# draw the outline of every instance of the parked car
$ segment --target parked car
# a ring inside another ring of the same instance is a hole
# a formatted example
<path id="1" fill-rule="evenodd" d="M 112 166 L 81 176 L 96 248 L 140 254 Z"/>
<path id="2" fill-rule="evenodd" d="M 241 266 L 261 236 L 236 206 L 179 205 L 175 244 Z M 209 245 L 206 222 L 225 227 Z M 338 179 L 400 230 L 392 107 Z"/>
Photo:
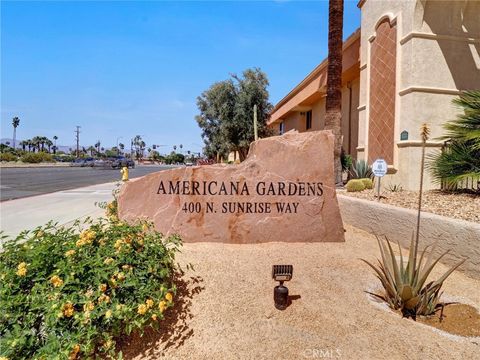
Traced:
<path id="1" fill-rule="evenodd" d="M 96 159 L 95 161 L 94 159 L 93 167 L 106 168 L 111 168 L 112 166 L 111 161 L 103 159 Z"/>
<path id="2" fill-rule="evenodd" d="M 119 169 L 126 166 L 129 168 L 133 168 L 135 167 L 135 163 L 133 160 L 126 158 L 122 156 L 117 156 L 119 157 L 111 158 L 111 164 L 112 168 Z"/>
<path id="3" fill-rule="evenodd" d="M 84 164 L 86 164 L 83 166 L 88 166 L 93 167 L 94 165 L 95 159 L 91 157 L 83 159 L 85 160 Z"/>
<path id="4" fill-rule="evenodd" d="M 75 159 L 74 161 L 70 163 L 70 166 L 75 167 L 83 167 L 85 166 L 85 162 L 84 159 Z"/>
<path id="5" fill-rule="evenodd" d="M 91 157 L 87 158 L 79 158 L 70 163 L 70 166 L 77 167 L 91 167 L 95 166 L 95 162 L 98 161 Z"/>

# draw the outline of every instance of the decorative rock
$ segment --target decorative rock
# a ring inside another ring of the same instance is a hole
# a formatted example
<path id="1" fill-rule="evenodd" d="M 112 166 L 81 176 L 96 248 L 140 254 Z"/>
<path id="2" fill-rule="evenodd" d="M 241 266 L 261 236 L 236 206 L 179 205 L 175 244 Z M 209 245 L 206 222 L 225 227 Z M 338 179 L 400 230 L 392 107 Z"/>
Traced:
<path id="1" fill-rule="evenodd" d="M 157 230 L 167 234 L 178 233 L 185 242 L 202 242 L 255 243 L 276 241 L 295 242 L 344 242 L 344 231 L 335 191 L 333 171 L 333 135 L 328 131 L 300 133 L 287 133 L 282 136 L 265 138 L 252 143 L 247 159 L 239 165 L 214 165 L 176 168 L 153 173 L 124 184 L 118 197 L 119 217 L 126 221 L 134 221 L 139 218 L 152 220 Z"/>

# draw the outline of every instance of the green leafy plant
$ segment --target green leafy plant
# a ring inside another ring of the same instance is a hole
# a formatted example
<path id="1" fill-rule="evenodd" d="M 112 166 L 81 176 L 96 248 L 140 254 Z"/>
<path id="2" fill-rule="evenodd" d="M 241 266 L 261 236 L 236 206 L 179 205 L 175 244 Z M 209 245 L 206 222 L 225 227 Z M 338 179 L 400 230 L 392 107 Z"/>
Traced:
<path id="1" fill-rule="evenodd" d="M 389 184 L 388 186 L 388 190 L 392 192 L 398 192 L 403 191 L 403 187 L 399 184 Z"/>
<path id="2" fill-rule="evenodd" d="M 21 161 L 27 163 L 35 163 L 48 162 L 52 162 L 54 161 L 52 155 L 48 154 L 44 152 L 40 152 L 36 153 L 26 153 L 21 157 Z"/>
<path id="3" fill-rule="evenodd" d="M 342 171 L 347 171 L 351 168 L 353 163 L 353 159 L 351 155 L 345 153 L 343 149 L 342 148 L 341 159 Z"/>
<path id="4" fill-rule="evenodd" d="M 5 152 L 7 153 L 0 153 L 0 161 L 7 161 L 5 162 L 17 161 L 17 156 L 9 152 Z"/>
<path id="5" fill-rule="evenodd" d="M 373 189 L 373 183 L 372 179 L 368 178 L 363 178 L 361 179 L 360 179 L 364 185 L 365 187 L 365 189 Z"/>
<path id="6" fill-rule="evenodd" d="M 444 182 L 449 189 L 455 189 L 456 185 L 463 180 L 467 179 L 480 180 L 480 90 L 463 92 L 459 98 L 452 102 L 463 111 L 455 120 L 445 123 L 444 128 L 447 134 L 439 139 L 449 140 L 443 151 L 428 156 L 428 168 L 434 179 L 438 182 Z"/>
<path id="7" fill-rule="evenodd" d="M 116 204 L 106 206 L 111 220 L 100 219 L 95 222 L 89 219 L 82 223 L 78 222 L 71 227 L 59 227 L 55 224 L 50 223 L 31 232 L 24 231 L 15 239 L 6 242 L 0 256 L 0 297 L 2 311 L 0 317 L 0 356 L 10 359 L 40 359 L 59 358 L 72 359 L 122 356 L 115 351 L 116 338 L 134 331 L 141 331 L 147 326 L 158 328 L 166 310 L 172 306 L 175 292 L 174 274 L 176 270 L 175 255 L 182 244 L 178 236 L 166 237 L 154 230 L 151 223 L 141 222 L 131 225 L 119 221 L 114 213 Z"/>
<path id="8" fill-rule="evenodd" d="M 362 180 L 360 179 L 351 179 L 353 180 L 349 180 L 346 185 L 347 192 L 357 192 L 365 190 L 365 186 Z"/>
<path id="9" fill-rule="evenodd" d="M 427 256 L 427 251 L 430 246 L 425 247 L 419 259 L 417 259 L 417 253 L 412 249 L 415 249 L 415 237 L 412 233 L 409 256 L 406 265 L 399 244 L 399 261 L 397 258 L 388 239 L 386 239 L 386 245 L 377 237 L 381 255 L 381 259 L 378 260 L 379 264 L 375 265 L 363 259 L 375 272 L 385 291 L 385 295 L 372 294 L 388 303 L 391 308 L 397 310 L 401 310 L 404 316 L 410 316 L 414 318 L 418 315 L 432 315 L 438 307 L 443 283 L 448 276 L 466 260 L 464 259 L 451 268 L 435 281 L 426 282 L 429 276 L 434 267 L 449 251 L 445 252 L 435 259 L 433 257 L 433 250 Z"/>
<path id="10" fill-rule="evenodd" d="M 350 173 L 351 178 L 356 179 L 369 178 L 373 178 L 373 174 L 371 168 L 365 160 L 358 160 L 353 163 L 351 172 Z"/>

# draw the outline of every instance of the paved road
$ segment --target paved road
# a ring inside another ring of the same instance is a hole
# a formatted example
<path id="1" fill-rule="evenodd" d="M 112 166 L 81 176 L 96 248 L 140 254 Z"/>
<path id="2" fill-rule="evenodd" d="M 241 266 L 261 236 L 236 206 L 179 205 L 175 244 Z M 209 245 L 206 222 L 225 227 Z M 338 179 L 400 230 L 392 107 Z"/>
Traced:
<path id="1" fill-rule="evenodd" d="M 15 199 L 65 190 L 86 186 L 116 181 L 120 179 L 120 171 L 118 170 L 91 168 L 61 167 L 51 167 L 49 168 L 4 168 L 0 169 L 0 201 Z M 130 169 L 130 178 L 138 177 L 168 168 L 172 168 L 169 166 L 149 165 L 138 166 L 134 169 Z"/>

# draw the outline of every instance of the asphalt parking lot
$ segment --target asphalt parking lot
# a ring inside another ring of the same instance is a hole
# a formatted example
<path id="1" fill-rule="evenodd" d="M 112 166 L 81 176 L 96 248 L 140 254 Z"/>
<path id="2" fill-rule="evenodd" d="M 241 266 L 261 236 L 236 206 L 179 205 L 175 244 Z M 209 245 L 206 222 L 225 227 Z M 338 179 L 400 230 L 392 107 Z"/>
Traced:
<path id="1" fill-rule="evenodd" d="M 29 168 L 4 168 L 0 169 L 0 201 L 11 200 L 31 196 L 98 184 L 117 181 L 121 178 L 120 170 L 84 167 L 46 167 L 42 168 L 38 167 L 33 167 Z M 150 173 L 171 168 L 171 166 L 153 165 L 141 165 L 129 170 L 130 178 L 140 177 Z"/>

